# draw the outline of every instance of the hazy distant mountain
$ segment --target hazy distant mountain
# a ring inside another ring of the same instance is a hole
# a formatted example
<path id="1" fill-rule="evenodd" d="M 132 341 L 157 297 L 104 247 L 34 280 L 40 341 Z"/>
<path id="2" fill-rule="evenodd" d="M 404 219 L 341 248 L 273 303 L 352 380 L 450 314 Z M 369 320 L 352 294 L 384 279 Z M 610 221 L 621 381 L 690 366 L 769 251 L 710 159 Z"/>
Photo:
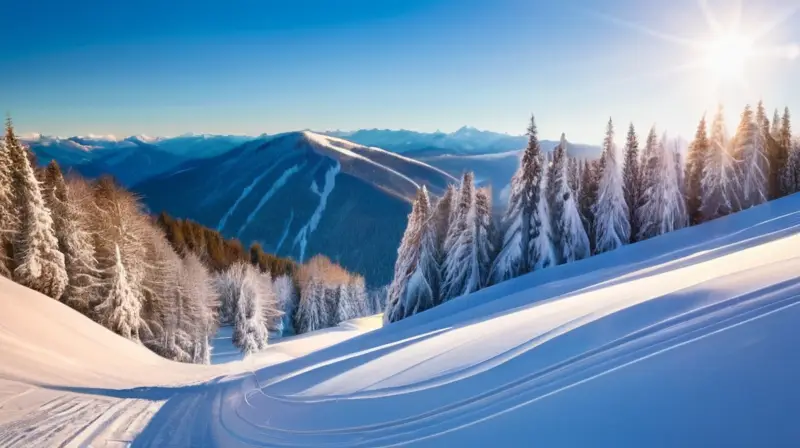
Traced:
<path id="1" fill-rule="evenodd" d="M 439 193 L 455 179 L 443 171 L 421 162 L 380 149 L 359 145 L 345 140 L 304 131 L 258 138 L 216 157 L 187 162 L 171 171 L 151 178 L 134 187 L 154 214 L 164 209 L 174 216 L 190 218 L 221 231 L 226 236 L 236 236 L 246 242 L 259 241 L 266 251 L 303 261 L 318 253 L 325 254 L 350 270 L 362 273 L 372 285 L 387 283 L 391 277 L 398 245 L 404 230 L 412 199 L 419 185 L 426 185 L 434 193 Z"/>
<path id="2" fill-rule="evenodd" d="M 325 134 L 341 137 L 360 144 L 370 146 L 377 146 L 398 153 L 410 153 L 420 151 L 463 154 L 472 153 L 500 152 L 523 148 L 527 137 L 478 130 L 472 127 L 465 126 L 452 133 L 445 133 L 439 132 L 427 133 L 405 130 L 394 130 L 366 129 L 349 132 L 337 131 L 328 132 Z"/>
<path id="3" fill-rule="evenodd" d="M 237 136 L 187 135 L 171 138 L 132 136 L 122 139 L 118 139 L 112 136 L 95 136 L 62 138 L 37 135 L 23 140 L 37 156 L 41 164 L 46 164 L 54 158 L 66 169 L 72 169 L 88 177 L 96 177 L 103 174 L 112 174 L 123 184 L 130 185 L 152 176 L 169 170 L 180 164 L 192 159 L 212 157 L 252 139 L 252 137 Z"/>

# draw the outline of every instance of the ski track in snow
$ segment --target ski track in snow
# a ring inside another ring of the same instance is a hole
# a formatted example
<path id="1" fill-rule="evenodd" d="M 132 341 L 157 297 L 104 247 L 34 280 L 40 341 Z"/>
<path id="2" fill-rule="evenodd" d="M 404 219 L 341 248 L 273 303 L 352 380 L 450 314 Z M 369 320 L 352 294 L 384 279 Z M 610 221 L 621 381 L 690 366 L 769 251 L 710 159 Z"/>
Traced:
<path id="1" fill-rule="evenodd" d="M 320 197 L 320 202 L 309 220 L 299 231 L 294 240 L 293 246 L 300 244 L 299 260 L 302 264 L 305 258 L 305 252 L 307 245 L 307 239 L 316 229 L 321 219 L 323 213 L 326 207 L 328 197 L 333 190 L 335 185 L 335 178 L 342 167 L 338 161 L 325 173 L 325 183 L 320 191 L 315 181 L 312 181 L 311 187 L 311 191 Z"/>
<path id="2" fill-rule="evenodd" d="M 275 251 L 276 254 L 279 253 L 282 246 L 288 236 L 292 222 L 294 217 L 294 213 L 293 209 L 290 209 L 290 213 L 288 218 L 281 236 L 276 246 Z"/>
<path id="3" fill-rule="evenodd" d="M 245 222 L 238 231 L 237 235 L 240 236 L 257 214 L 263 207 L 274 195 L 279 190 L 284 186 L 290 177 L 305 167 L 305 163 L 293 166 L 288 169 L 274 182 L 272 186 L 262 198 L 252 212 L 247 217 Z"/>

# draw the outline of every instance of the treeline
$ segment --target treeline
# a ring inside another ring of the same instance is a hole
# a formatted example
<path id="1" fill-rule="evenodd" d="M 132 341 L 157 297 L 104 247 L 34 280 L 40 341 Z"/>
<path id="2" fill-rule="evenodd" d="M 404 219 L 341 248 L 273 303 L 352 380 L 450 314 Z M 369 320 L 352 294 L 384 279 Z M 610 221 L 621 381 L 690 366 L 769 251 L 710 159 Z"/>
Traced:
<path id="1" fill-rule="evenodd" d="M 747 105 L 733 137 L 728 137 L 722 107 L 718 108 L 708 132 L 705 116 L 701 120 L 684 165 L 679 146 L 664 134 L 660 138 L 655 127 L 650 128 L 642 149 L 633 123 L 629 126 L 621 162 L 618 158 L 613 122 L 609 120 L 599 160 L 581 162 L 569 156 L 564 134 L 550 157 L 541 150 L 533 116 L 528 129 L 528 144 L 522 155 L 519 168 L 511 180 L 509 200 L 500 223 L 493 223 L 489 191 L 475 188 L 472 173 L 465 173 L 458 188 L 451 186 L 436 203 L 432 203 L 424 186 L 417 194 L 398 253 L 393 280 L 388 290 L 384 321 L 394 322 L 459 296 L 540 269 L 577 260 L 733 213 L 800 190 L 800 143 L 792 140 L 789 108 L 780 116 L 776 110 L 771 124 L 761 102 L 754 113 Z"/>
<path id="2" fill-rule="evenodd" d="M 217 232 L 192 221 L 175 219 L 164 213 L 156 219 L 148 215 L 138 198 L 115 183 L 110 176 L 92 182 L 75 175 L 64 176 L 55 160 L 41 170 L 29 150 L 18 141 L 9 118 L 0 151 L 0 274 L 60 301 L 124 337 L 140 343 L 164 357 L 181 362 L 210 363 L 211 351 L 210 339 L 221 322 L 235 324 L 235 343 L 247 354 L 263 348 L 271 337 L 319 329 L 359 316 L 380 311 L 376 294 L 367 294 L 362 277 L 353 275 L 323 257 L 300 267 L 291 260 L 266 254 L 258 243 L 246 251 L 238 240 L 225 239 Z"/>

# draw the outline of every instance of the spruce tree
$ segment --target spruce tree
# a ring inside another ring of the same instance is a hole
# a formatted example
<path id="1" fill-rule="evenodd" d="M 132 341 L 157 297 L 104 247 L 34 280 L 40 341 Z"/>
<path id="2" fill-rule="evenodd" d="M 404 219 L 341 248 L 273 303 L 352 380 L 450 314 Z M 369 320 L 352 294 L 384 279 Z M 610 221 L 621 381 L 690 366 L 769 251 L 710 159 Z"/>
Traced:
<path id="1" fill-rule="evenodd" d="M 594 238 L 593 227 L 594 217 L 592 209 L 597 197 L 597 177 L 595 173 L 599 167 L 599 163 L 596 161 L 590 163 L 589 160 L 585 161 L 581 172 L 580 191 L 578 198 L 578 202 L 579 210 L 586 234 L 589 238 L 591 251 L 594 252 Z"/>
<path id="2" fill-rule="evenodd" d="M 14 236 L 18 230 L 19 223 L 17 217 L 14 206 L 13 186 L 11 168 L 10 149 L 5 143 L 5 141 L 0 141 L 0 275 L 10 278 L 12 277 L 13 263 L 13 244 Z"/>
<path id="3" fill-rule="evenodd" d="M 133 293 L 120 252 L 119 246 L 115 246 L 115 263 L 110 277 L 111 281 L 105 299 L 96 307 L 96 311 L 100 317 L 101 323 L 113 331 L 128 339 L 139 340 L 139 330 L 141 318 L 141 304 Z"/>
<path id="4" fill-rule="evenodd" d="M 729 145 L 722 106 L 720 105 L 711 126 L 711 133 L 708 152 L 706 156 L 701 185 L 702 191 L 701 212 L 705 221 L 730 214 L 733 210 L 738 209 L 737 186 L 733 158 L 729 152 Z"/>
<path id="5" fill-rule="evenodd" d="M 55 235 L 58 241 L 59 250 L 64 254 L 65 267 L 68 278 L 68 283 L 63 298 L 68 305 L 85 314 L 89 313 L 97 285 L 96 266 L 92 236 L 87 229 L 82 228 L 83 221 L 78 206 L 70 201 L 66 184 L 59 166 L 56 161 L 52 160 L 45 170 L 44 183 L 44 194 L 45 202 L 52 214 Z"/>
<path id="6" fill-rule="evenodd" d="M 531 271 L 542 269 L 557 264 L 557 259 L 556 250 L 553 243 L 553 237 L 550 206 L 550 201 L 547 200 L 544 194 L 545 190 L 550 182 L 548 172 L 546 171 L 540 182 L 540 191 L 542 196 L 538 203 L 537 211 L 531 216 L 530 231 L 529 253 L 528 258 L 531 263 Z M 553 162 L 547 162 L 543 153 L 542 158 L 542 164 Z"/>
<path id="7" fill-rule="evenodd" d="M 569 182 L 569 166 L 566 142 L 565 137 L 562 133 L 561 142 L 556 148 L 553 163 L 555 167 L 553 174 L 554 202 L 551 210 L 554 242 L 558 263 L 567 263 L 585 258 L 590 255 L 590 244 L 579 213 L 575 194 Z"/>
<path id="8" fill-rule="evenodd" d="M 639 155 L 638 140 L 633 123 L 630 123 L 625 148 L 625 153 L 623 163 L 623 184 L 625 196 L 625 201 L 628 208 L 630 227 L 631 225 L 631 240 L 635 242 L 635 237 L 638 233 L 637 210 L 641 200 L 639 189 L 640 184 L 639 165 Z"/>
<path id="9" fill-rule="evenodd" d="M 576 199 L 577 204 L 577 199 L 580 195 L 580 191 L 581 175 L 580 169 L 581 165 L 578 159 L 574 157 L 568 156 L 568 170 L 569 174 L 568 178 L 568 182 L 571 190 Z"/>
<path id="10" fill-rule="evenodd" d="M 445 250 L 445 243 L 453 209 L 453 204 L 457 194 L 456 186 L 448 185 L 443 196 L 438 201 L 433 212 L 433 219 L 436 232 L 436 239 L 437 261 L 440 265 L 444 262 Z"/>
<path id="11" fill-rule="evenodd" d="M 475 202 L 476 212 L 476 242 L 477 248 L 476 252 L 481 279 L 481 285 L 486 286 L 489 282 L 489 275 L 494 258 L 496 249 L 496 232 L 492 217 L 492 213 L 491 190 L 487 187 L 477 189 Z"/>
<path id="12" fill-rule="evenodd" d="M 54 233 L 50 210 L 46 207 L 39 184 L 27 153 L 27 149 L 23 147 L 14 134 L 13 127 L 9 119 L 6 129 L 6 146 L 9 152 L 11 164 L 11 175 L 16 212 L 19 218 L 19 229 L 13 243 L 14 261 L 13 278 L 18 282 L 53 298 L 57 299 L 61 298 L 68 281 L 64 263 L 64 256 L 58 249 L 58 241 Z"/>
<path id="13" fill-rule="evenodd" d="M 628 243 L 630 239 L 630 224 L 628 220 L 628 211 L 625 199 L 622 179 L 617 160 L 617 149 L 614 140 L 614 130 L 612 122 L 609 118 L 604 142 L 601 161 L 602 173 L 599 183 L 597 200 L 593 208 L 595 219 L 595 253 L 601 253 L 614 250 Z"/>
<path id="14" fill-rule="evenodd" d="M 531 271 L 541 260 L 531 259 L 531 251 L 533 236 L 539 236 L 541 229 L 532 227 L 543 221 L 540 215 L 540 201 L 547 201 L 542 190 L 542 182 L 545 170 L 534 117 L 532 116 L 527 132 L 528 143 L 523 153 L 519 167 L 512 179 L 508 204 L 501 222 L 503 236 L 499 253 L 494 262 L 491 271 L 491 282 L 495 284 Z"/>
<path id="15" fill-rule="evenodd" d="M 399 247 L 393 280 L 389 287 L 384 318 L 385 323 L 395 322 L 432 307 L 436 304 L 440 285 L 440 267 L 437 261 L 437 252 L 436 223 L 431 219 L 432 212 L 427 191 L 424 185 L 418 192 L 413 204 L 407 227 Z"/>
<path id="16" fill-rule="evenodd" d="M 696 132 L 695 137 L 689 148 L 685 177 L 687 200 L 687 211 L 691 225 L 699 224 L 702 220 L 701 206 L 702 200 L 702 181 L 705 162 L 709 148 L 709 142 L 706 129 L 706 120 L 704 115 L 701 119 Z"/>
<path id="17" fill-rule="evenodd" d="M 476 198 L 473 173 L 467 171 L 462 178 L 455 214 L 450 226 L 447 239 L 453 241 L 446 256 L 443 268 L 442 301 L 446 301 L 478 290 L 485 286 L 482 282 L 481 266 L 478 262 L 476 216 Z"/>
<path id="18" fill-rule="evenodd" d="M 734 144 L 734 157 L 737 161 L 738 187 L 738 201 L 742 210 L 767 201 L 768 193 L 768 179 L 769 163 L 767 153 L 767 142 L 766 137 L 763 133 L 763 125 L 766 118 L 763 114 L 763 109 L 760 105 L 755 118 L 748 104 L 743 111 Z"/>
<path id="19" fill-rule="evenodd" d="M 789 154 L 782 181 L 782 190 L 787 194 L 793 194 L 800 191 L 800 145 L 795 144 L 789 149 Z"/>
<path id="20" fill-rule="evenodd" d="M 685 223 L 685 208 L 678 178 L 678 168 L 676 164 L 677 152 L 670 149 L 667 137 L 665 133 L 660 143 L 656 144 L 650 155 L 649 161 L 653 169 L 651 174 L 652 178 L 643 194 L 643 202 L 639 210 L 640 233 L 639 240 L 643 240 L 669 232 L 683 227 Z"/>
<path id="21" fill-rule="evenodd" d="M 796 160 L 797 156 L 793 157 L 790 161 L 790 153 L 792 149 L 792 136 L 790 114 L 787 106 L 782 117 L 778 139 L 778 145 L 780 149 L 780 153 L 784 158 L 785 163 L 781 166 L 782 190 L 782 195 L 792 194 L 798 191 L 798 179 L 800 179 L 800 161 Z"/>

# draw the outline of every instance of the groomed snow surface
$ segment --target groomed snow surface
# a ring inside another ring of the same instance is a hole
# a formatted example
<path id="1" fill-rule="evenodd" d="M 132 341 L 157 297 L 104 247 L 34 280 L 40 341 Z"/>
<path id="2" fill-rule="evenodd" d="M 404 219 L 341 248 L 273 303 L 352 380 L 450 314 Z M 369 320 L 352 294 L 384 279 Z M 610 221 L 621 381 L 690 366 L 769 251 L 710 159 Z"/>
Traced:
<path id="1" fill-rule="evenodd" d="M 283 342 L 248 360 L 208 366 L 183 365 L 166 361 L 109 332 L 58 303 L 2 279 L 0 287 L 0 446 L 153 446 L 278 446 L 282 447 L 487 446 L 727 447 L 796 446 L 800 445 L 800 350 L 800 233 L 800 194 L 731 216 L 581 261 L 537 272 L 456 300 L 373 332 L 377 317 Z"/>

